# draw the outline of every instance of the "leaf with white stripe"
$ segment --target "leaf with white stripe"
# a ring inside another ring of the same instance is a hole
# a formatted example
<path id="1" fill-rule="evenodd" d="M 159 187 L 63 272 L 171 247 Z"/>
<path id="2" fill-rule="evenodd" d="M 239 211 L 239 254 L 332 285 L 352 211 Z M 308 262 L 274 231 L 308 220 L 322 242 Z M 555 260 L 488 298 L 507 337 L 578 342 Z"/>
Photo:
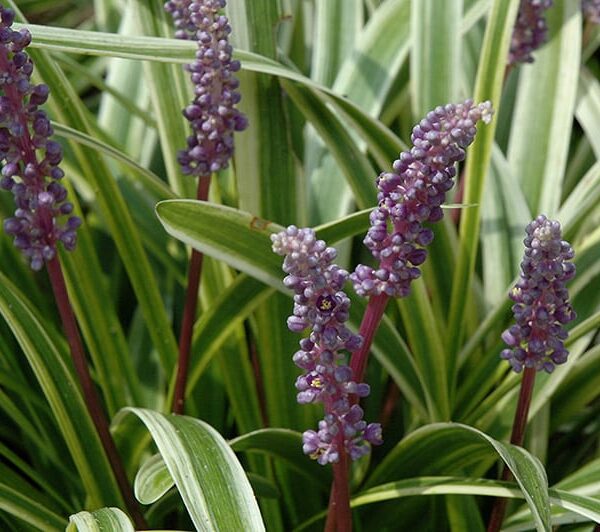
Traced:
<path id="1" fill-rule="evenodd" d="M 243 530 L 247 532 L 264 531 L 265 529 L 257 502 L 245 472 L 229 445 L 217 431 L 203 421 L 185 416 L 167 415 L 147 409 L 135 408 L 127 408 L 121 411 L 135 414 L 147 427 L 183 500 L 196 529 L 202 531 Z"/>
<path id="2" fill-rule="evenodd" d="M 118 532 L 136 532 L 128 516 L 120 508 L 110 508 L 105 508 L 92 512 L 83 511 L 70 516 L 67 532 L 101 532 L 105 531 Z"/>

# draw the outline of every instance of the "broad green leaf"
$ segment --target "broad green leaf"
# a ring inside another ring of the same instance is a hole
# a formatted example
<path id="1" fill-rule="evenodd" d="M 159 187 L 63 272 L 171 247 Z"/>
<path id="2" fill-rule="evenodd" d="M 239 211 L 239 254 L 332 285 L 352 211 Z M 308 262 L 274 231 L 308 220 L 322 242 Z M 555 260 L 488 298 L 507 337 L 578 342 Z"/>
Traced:
<path id="1" fill-rule="evenodd" d="M 401 298 L 396 301 L 402 317 L 408 342 L 414 354 L 415 365 L 420 376 L 421 386 L 426 398 L 429 421 L 446 421 L 450 419 L 451 407 L 448 384 L 448 371 L 447 358 L 444 348 L 439 323 L 435 318 L 427 292 L 426 284 L 422 278 L 414 281 L 411 287 L 411 294 L 406 298 Z"/>
<path id="2" fill-rule="evenodd" d="M 531 215 L 518 183 L 512 172 L 510 167 L 498 147 L 494 145 L 489 178 L 486 182 L 483 200 L 483 209 L 481 215 L 481 234 L 484 292 L 485 301 L 489 308 L 507 299 L 507 288 L 517 273 L 523 252 L 523 241 L 524 228 L 531 220 Z"/>
<path id="3" fill-rule="evenodd" d="M 408 55 L 409 37 L 410 2 L 406 0 L 389 0 L 382 3 L 356 38 L 355 48 L 346 57 L 337 75 L 332 91 L 338 95 L 345 95 L 349 101 L 359 106 L 367 117 L 376 117 L 380 114 L 387 96 L 391 90 L 400 70 Z M 307 147 L 306 168 L 314 195 L 310 198 L 311 206 L 316 208 L 313 218 L 319 223 L 348 213 L 351 203 L 350 190 L 338 168 L 327 154 L 314 143 L 309 143 Z M 394 153 L 391 158 L 383 159 L 379 156 L 378 161 L 382 169 L 387 169 L 398 153 Z M 377 172 L 373 172 L 366 185 L 373 182 Z M 339 97 L 336 101 L 343 102 Z M 364 150 L 362 144 L 359 149 Z"/>
<path id="4" fill-rule="evenodd" d="M 137 499 L 144 504 L 151 504 L 155 502 L 165 495 L 175 484 L 173 479 L 170 474 L 166 464 L 160 454 L 156 454 L 146 461 L 137 473 L 135 481 L 135 491 Z M 259 475 L 247 472 L 248 479 L 253 490 L 257 497 L 278 498 L 279 494 L 276 486 L 267 479 Z"/>
<path id="5" fill-rule="evenodd" d="M 239 436 L 229 442 L 233 450 L 237 452 L 262 453 L 272 456 L 283 461 L 301 475 L 306 476 L 318 481 L 325 490 L 329 488 L 331 481 L 331 470 L 318 464 L 302 453 L 302 434 L 288 429 L 269 428 L 255 431 Z"/>
<path id="6" fill-rule="evenodd" d="M 554 393 L 552 406 L 551 427 L 556 431 L 560 426 L 573 420 L 575 416 L 584 411 L 587 405 L 591 404 L 598 396 L 599 392 L 596 380 L 589 377 L 595 374 L 595 369 L 600 362 L 600 346 L 597 345 L 587 351 L 584 356 L 577 360 L 569 374 Z M 596 318 L 600 317 L 599 312 Z"/>
<path id="7" fill-rule="evenodd" d="M 237 172 L 240 207 L 283 224 L 296 223 L 303 218 L 302 208 L 303 200 L 298 188 L 289 135 L 289 119 L 285 109 L 283 94 L 277 79 L 243 71 L 240 76 L 240 93 L 244 95 L 238 107 L 246 114 L 249 124 L 240 142 L 236 142 L 234 161 Z M 236 48 L 257 53 L 273 61 L 277 54 L 275 43 L 275 32 L 283 12 L 281 3 L 268 0 L 241 0 L 237 3 L 226 5 L 226 13 L 234 30 L 231 36 L 232 45 Z"/>
<path id="8" fill-rule="evenodd" d="M 376 173 L 366 157 L 361 152 L 360 147 L 356 145 L 344 126 L 317 95 L 307 89 L 282 80 L 282 85 L 294 103 L 316 129 L 343 172 L 348 184 L 353 192 L 353 198 L 359 208 L 364 209 L 376 204 L 376 197 L 374 177 Z M 336 193 L 339 199 L 335 204 L 330 204 L 328 209 L 336 209 L 340 202 L 338 189 Z M 329 218 L 326 214 L 320 217 L 324 219 Z M 321 194 L 320 190 L 315 192 L 317 196 Z"/>
<path id="9" fill-rule="evenodd" d="M 440 478 L 430 477 L 422 477 L 375 487 L 359 494 L 353 498 L 352 505 L 354 507 L 383 500 L 390 496 L 394 498 L 413 494 L 430 495 L 451 493 L 462 495 L 468 494 L 512 498 L 526 498 L 517 483 L 485 479 L 474 479 L 455 477 Z M 574 494 L 567 491 L 549 488 L 549 499 L 552 504 L 580 513 L 589 519 L 599 520 L 600 516 L 600 502 L 592 498 Z"/>
<path id="10" fill-rule="evenodd" d="M 133 525 L 126 514 L 118 508 L 103 508 L 92 512 L 83 511 L 70 516 L 67 532 L 101 532 L 105 531 L 118 532 L 135 532 Z"/>
<path id="11" fill-rule="evenodd" d="M 133 172 L 143 187 L 159 199 L 170 199 L 175 197 L 173 192 L 156 174 L 139 164 L 122 151 L 97 138 L 62 124 L 52 123 L 53 127 L 57 135 L 67 139 L 73 140 L 82 145 L 90 147 L 122 164 L 129 170 Z"/>
<path id="12" fill-rule="evenodd" d="M 135 414 L 147 427 L 171 475 L 197 530 L 206 531 L 234 530 L 257 531 L 265 530 L 257 503 L 245 473 L 235 455 L 225 440 L 209 425 L 199 420 L 185 416 L 165 415 L 151 410 L 135 408 L 126 408 L 122 412 Z"/>
<path id="13" fill-rule="evenodd" d="M 146 505 L 154 503 L 164 495 L 167 491 L 173 487 L 175 483 L 168 470 L 161 454 L 155 454 L 143 463 L 139 469 L 136 475 L 134 484 L 135 496 L 141 503 Z"/>
<path id="14" fill-rule="evenodd" d="M 246 299 L 238 297 L 238 292 L 231 289 L 235 285 L 241 291 L 244 287 L 238 283 L 245 275 L 236 275 L 227 264 L 205 256 L 203 266 L 203 282 L 201 288 L 203 311 L 200 319 L 205 323 L 205 315 L 213 313 L 213 309 L 227 307 L 229 312 L 215 329 L 229 335 L 220 350 L 217 359 L 220 374 L 226 391 L 230 409 L 240 434 L 263 427 L 256 379 L 243 322 L 246 315 L 246 309 L 254 303 L 262 301 L 261 290 L 272 291 L 268 288 L 252 280 L 258 288 L 246 293 Z M 199 333 L 199 324 L 196 323 L 195 338 L 204 341 L 204 337 L 210 334 L 210 327 Z M 207 348 L 203 347 L 198 348 L 196 343 L 193 347 L 194 352 L 204 354 Z M 264 473 L 263 469 L 252 470 L 257 473 Z M 238 305 L 231 304 L 233 299 L 237 299 Z M 229 328 L 234 322 L 236 327 Z M 224 297 L 227 292 L 230 297 Z"/>
<path id="15" fill-rule="evenodd" d="M 375 12 L 359 36 L 356 46 L 341 67 L 333 87 L 335 93 L 347 95 L 348 99 L 358 104 L 372 116 L 378 116 L 388 93 L 401 66 L 408 57 L 410 41 L 410 0 L 386 0 Z"/>
<path id="16" fill-rule="evenodd" d="M 44 494 L 49 500 L 52 499 L 52 503 L 57 505 L 61 510 L 69 510 L 69 506 L 64 499 L 50 483 L 44 478 L 44 471 L 37 471 L 30 465 L 20 458 L 18 454 L 0 442 L 0 454 L 7 463 L 25 477 L 40 487 Z M 38 502 L 43 502 L 38 499 Z"/>
<path id="17" fill-rule="evenodd" d="M 32 46 L 50 50 L 61 50 L 73 53 L 86 53 L 150 61 L 188 63 L 194 60 L 195 45 L 191 42 L 153 37 L 124 36 L 106 33 L 64 29 L 57 30 L 47 26 L 27 25 L 35 37 Z M 352 76 L 343 84 L 348 84 L 348 88 L 339 87 L 332 90 L 291 69 L 272 59 L 244 50 L 234 50 L 234 57 L 242 62 L 242 70 L 271 75 L 298 82 L 325 94 L 348 116 L 357 131 L 367 142 L 382 167 L 389 165 L 403 146 L 400 140 L 388 129 L 364 110 L 363 101 L 358 96 L 352 99 L 342 96 L 355 87 Z M 408 47 L 399 52 L 403 61 L 406 56 Z M 403 10 L 410 3 L 406 0 L 400 0 L 404 5 Z M 379 38 L 376 26 L 371 33 Z M 373 53 L 378 53 L 376 42 L 373 46 Z M 381 58 L 382 64 L 386 64 L 387 59 Z M 351 76 L 354 67 L 348 67 Z M 249 140 L 239 142 L 242 146 Z M 357 57 L 362 57 L 361 52 L 357 52 Z M 389 31 L 395 31 L 392 26 Z M 381 137 L 376 143 L 377 136 Z M 391 13 L 395 14 L 395 7 Z"/>
<path id="18" fill-rule="evenodd" d="M 271 251 L 269 235 L 282 231 L 283 227 L 245 212 L 231 208 L 193 200 L 167 200 L 157 204 L 156 211 L 167 232 L 179 240 L 201 251 L 251 275 L 269 286 L 282 290 L 281 259 Z M 244 238 L 240 238 L 241 228 L 245 229 Z M 213 227 L 215 231 L 206 231 L 206 227 Z"/>
<path id="19" fill-rule="evenodd" d="M 516 483 L 478 478 L 448 477 L 417 477 L 399 481 L 383 484 L 361 492 L 354 496 L 351 500 L 351 507 L 356 508 L 390 500 L 397 500 L 405 497 L 435 495 L 470 495 L 509 498 L 510 499 L 522 499 L 526 497 Z M 563 490 L 549 489 L 549 499 L 552 504 L 583 517 L 583 520 L 600 520 L 600 502 L 593 498 L 574 494 Z M 307 528 L 325 517 L 324 511 L 293 530 L 299 532 Z M 522 521 L 530 526 L 523 528 L 504 527 L 503 530 L 529 530 L 535 527 L 535 523 L 531 521 L 531 514 L 527 511 Z M 551 520 L 552 525 L 565 524 L 573 521 L 561 521 L 560 516 L 553 513 Z M 514 522 L 513 515 L 506 522 Z"/>
<path id="20" fill-rule="evenodd" d="M 549 491 L 550 502 L 554 505 L 551 520 L 553 527 L 577 523 L 585 523 L 589 527 L 591 521 L 596 523 L 600 523 L 600 505 L 597 498 L 562 490 L 550 488 Z M 503 530 L 512 532 L 530 530 L 533 528 L 534 524 L 531 518 L 531 514 L 526 510 L 517 512 L 505 521 Z"/>
<path id="21" fill-rule="evenodd" d="M 145 123 L 150 126 L 156 126 L 153 116 L 145 110 L 140 107 L 138 102 L 129 94 L 125 94 L 109 84 L 99 75 L 92 71 L 84 65 L 67 55 L 64 54 L 56 59 L 58 64 L 66 71 L 80 75 L 90 82 L 89 83 L 103 93 L 103 98 L 110 98 L 120 105 L 121 110 L 125 109 L 126 112 L 139 118 Z M 121 59 L 113 59 L 116 61 Z"/>
<path id="22" fill-rule="evenodd" d="M 44 532 L 56 532 L 64 530 L 65 522 L 64 518 L 45 507 L 38 501 L 34 498 L 34 494 L 22 492 L 14 488 L 14 486 L 0 482 L 0 510 L 19 519 L 35 529 Z"/>
<path id="23" fill-rule="evenodd" d="M 274 290 L 251 277 L 241 274 L 224 290 L 219 298 L 214 300 L 210 308 L 205 310 L 195 325 L 193 338 L 192 353 L 200 353 L 200 357 L 194 360 L 188 377 L 187 394 L 191 393 L 198 384 L 201 377 L 215 356 L 219 356 L 220 348 L 227 339 L 260 304 L 273 294 Z"/>
<path id="24" fill-rule="evenodd" d="M 463 0 L 422 0 L 412 3 L 411 22 L 412 45 L 411 50 L 411 84 L 413 115 L 417 120 L 424 116 L 432 109 L 439 105 L 458 100 L 461 50 L 461 32 L 457 31 L 463 12 Z"/>
<path id="25" fill-rule="evenodd" d="M 515 175 L 521 184 L 524 193 L 533 214 L 544 213 L 553 218 L 558 210 L 570 141 L 579 72 L 581 41 L 581 18 L 570 0 L 557 0 L 547 14 L 550 35 L 548 43 L 535 52 L 535 62 L 521 70 L 515 111 L 513 116 L 508 154 L 508 160 Z"/>
<path id="26" fill-rule="evenodd" d="M 266 499 L 279 499 L 281 495 L 277 485 L 272 481 L 260 475 L 248 471 L 247 475 L 251 486 L 256 496 Z"/>
<path id="27" fill-rule="evenodd" d="M 462 343 L 465 326 L 464 321 L 477 254 L 480 228 L 480 211 L 486 175 L 490 163 L 495 131 L 495 119 L 490 124 L 481 126 L 474 143 L 468 152 L 464 178 L 465 186 L 463 201 L 476 206 L 463 210 L 461 219 L 458 260 L 454 272 L 447 333 L 448 347 L 448 366 L 451 379 L 455 378 L 455 373 L 457 354 Z M 478 68 L 474 98 L 476 102 L 490 100 L 498 113 L 510 39 L 519 4 L 519 0 L 494 0 L 488 20 Z"/>
<path id="28" fill-rule="evenodd" d="M 311 64 L 311 78 L 326 86 L 331 86 L 334 81 L 340 67 L 346 57 L 352 52 L 357 37 L 360 33 L 363 23 L 363 8 L 361 0 L 331 0 L 326 2 L 317 2 L 315 6 L 315 13 L 314 18 L 316 23 Z"/>
<path id="29" fill-rule="evenodd" d="M 534 517 L 538 530 L 550 530 L 550 504 L 548 498 L 546 473 L 539 461 L 522 448 L 501 442 L 470 426 L 451 423 L 440 423 L 421 427 L 404 438 L 384 459 L 367 480 L 366 488 L 385 482 L 416 474 L 423 475 L 435 473 L 452 473 L 458 470 L 475 464 L 484 459 L 499 457 L 504 461 L 514 476 L 521 489 Z"/>
<path id="30" fill-rule="evenodd" d="M 176 194 L 186 197 L 195 197 L 195 189 L 194 180 L 187 176 L 182 175 L 177 159 L 178 152 L 186 147 L 186 139 L 189 134 L 189 127 L 181 112 L 191 101 L 191 90 L 192 84 L 188 73 L 184 73 L 183 68 L 179 65 L 154 62 L 144 62 L 144 77 L 151 96 L 152 105 L 158 125 L 158 132 L 160 139 L 160 144 L 169 182 Z M 145 2 L 133 2 L 129 3 L 134 19 L 138 22 L 140 31 L 145 35 L 166 36 L 173 26 L 170 14 L 166 13 L 162 2 L 152 0 Z"/>
<path id="31" fill-rule="evenodd" d="M 584 130 L 597 158 L 600 158 L 600 141 L 598 138 L 598 123 L 597 121 L 600 116 L 600 84 L 594 75 L 587 68 L 581 68 L 579 74 L 577 100 L 577 104 L 575 110 L 577 120 Z"/>
<path id="32" fill-rule="evenodd" d="M 596 162 L 589 170 L 579 182 L 564 202 L 557 216 L 564 226 L 563 237 L 568 240 L 572 240 L 575 235 L 577 230 L 593 212 L 597 208 L 600 197 L 600 163 Z"/>
<path id="33" fill-rule="evenodd" d="M 282 284 L 281 258 L 272 252 L 269 235 L 284 229 L 277 225 L 232 208 L 191 200 L 170 200 L 159 203 L 156 208 L 159 218 L 170 234 L 199 250 L 226 262 L 230 265 L 256 278 L 271 287 L 290 295 Z M 414 362 L 406 346 L 388 320 L 384 317 L 374 344 L 373 351 L 401 388 L 410 402 L 423 412 L 423 392 Z M 323 228 L 323 234 L 319 231 L 318 236 L 331 236 L 339 239 L 353 235 L 355 230 L 359 228 L 364 214 L 357 214 L 342 220 L 338 225 L 326 224 Z M 366 304 L 357 297 L 351 308 L 353 326 L 357 329 Z M 210 337 L 222 328 L 216 320 L 214 326 L 208 327 L 221 313 L 208 316 L 200 321 Z M 190 387 L 194 384 L 213 353 L 209 352 L 205 361 L 195 366 L 190 375 Z M 227 297 L 237 297 L 235 293 L 224 298 L 223 303 L 228 304 Z M 215 231 L 205 232 L 204 227 L 213 227 Z M 334 244 L 335 240 L 330 240 L 328 244 Z M 224 338 L 220 333 L 217 338 Z"/>
<path id="34" fill-rule="evenodd" d="M 112 237 L 121 257 L 146 320 L 148 331 L 159 354 L 164 368 L 168 371 L 172 368 L 176 359 L 176 344 L 158 287 L 155 277 L 143 248 L 139 232 L 133 221 L 126 204 L 106 163 L 95 151 L 86 147 L 71 144 L 82 173 L 89 181 L 95 192 L 95 203 Z M 91 130 L 89 114 L 66 77 L 46 51 L 31 49 L 30 54 L 36 65 L 36 70 L 45 82 L 53 88 L 53 97 L 49 99 L 48 105 L 61 122 L 77 130 L 87 133 Z M 69 105 L 60 105 L 60 102 L 69 102 Z"/>
<path id="35" fill-rule="evenodd" d="M 93 504 L 100 506 L 107 504 L 117 504 L 122 502 L 118 487 L 94 426 L 84 403 L 66 352 L 59 350 L 64 348 L 64 343 L 57 347 L 46 330 L 47 325 L 37 314 L 23 295 L 13 285 L 10 280 L 0 273 L 0 312 L 19 343 L 38 381 L 49 404 L 76 466 L 87 494 Z"/>

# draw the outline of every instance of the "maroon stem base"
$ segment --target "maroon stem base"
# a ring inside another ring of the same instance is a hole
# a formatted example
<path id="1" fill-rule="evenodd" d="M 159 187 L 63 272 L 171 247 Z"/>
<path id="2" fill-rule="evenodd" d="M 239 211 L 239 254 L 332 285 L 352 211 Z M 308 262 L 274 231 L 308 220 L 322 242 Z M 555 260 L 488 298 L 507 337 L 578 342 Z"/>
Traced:
<path id="1" fill-rule="evenodd" d="M 343 435 L 339 434 L 340 460 L 333 465 L 333 471 L 334 479 L 331 491 L 325 528 L 325 532 L 351 532 L 352 528 L 348 474 L 349 465 L 348 458 L 343 445 Z M 370 297 L 359 331 L 363 339 L 361 347 L 352 354 L 350 364 L 354 381 L 358 383 L 362 381 L 366 369 L 368 357 L 375 333 L 383 316 L 389 297 L 385 294 Z"/>
<path id="2" fill-rule="evenodd" d="M 203 254 L 196 250 L 192 250 L 188 271 L 188 277 L 185 303 L 179 340 L 179 350 L 178 365 L 173 400 L 172 411 L 176 414 L 183 414 L 187 381 L 191 351 L 191 345 L 197 306 L 198 294 L 203 262 Z M 207 200 L 210 183 L 210 175 L 207 176 L 200 176 L 198 181 L 197 200 Z"/>
<path id="3" fill-rule="evenodd" d="M 111 467 L 125 504 L 137 528 L 148 528 L 135 498 L 117 449 L 109 429 L 109 425 L 90 375 L 82 343 L 68 294 L 61 266 L 59 261 L 57 257 L 46 263 L 53 291 L 73 361 L 89 414 L 94 424 Z"/>
<path id="4" fill-rule="evenodd" d="M 528 415 L 532 397 L 536 373 L 535 368 L 526 368 L 523 375 L 517 407 L 515 414 L 510 442 L 514 445 L 522 446 L 523 442 Z M 492 509 L 487 531 L 490 532 L 498 532 L 501 527 L 505 512 L 507 503 L 507 499 L 501 498 L 497 498 Z M 502 474 L 502 480 L 511 480 L 513 475 L 505 464 Z"/>

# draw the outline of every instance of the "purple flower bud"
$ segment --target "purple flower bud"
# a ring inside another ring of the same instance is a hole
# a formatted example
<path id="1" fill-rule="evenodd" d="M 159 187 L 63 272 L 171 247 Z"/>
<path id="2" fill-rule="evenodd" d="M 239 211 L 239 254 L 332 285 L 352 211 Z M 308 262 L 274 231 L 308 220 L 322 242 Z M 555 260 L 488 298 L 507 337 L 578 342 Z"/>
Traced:
<path id="1" fill-rule="evenodd" d="M 595 24 L 600 24 L 600 0 L 582 0 L 582 8 L 584 16 L 590 23 Z"/>
<path id="2" fill-rule="evenodd" d="M 179 160 L 184 173 L 190 175 L 204 175 L 226 168 L 233 153 L 233 132 L 245 129 L 247 124 L 245 116 L 233 106 L 240 101 L 240 95 L 236 90 L 239 84 L 233 73 L 239 70 L 239 62 L 231 60 L 232 48 L 228 43 L 228 36 L 231 30 L 226 17 L 218 14 L 225 5 L 225 0 L 170 0 L 165 3 L 165 10 L 171 14 L 176 28 L 175 36 L 180 39 L 197 41 L 196 61 L 186 67 L 195 86 L 194 90 L 195 100 L 182 112 L 192 127 L 192 134 L 188 139 L 188 148 L 180 155 Z"/>
<path id="3" fill-rule="evenodd" d="M 426 260 L 426 251 L 422 249 L 433 240 L 433 232 L 422 224 L 440 221 L 444 214 L 440 206 L 453 183 L 455 172 L 454 165 L 464 159 L 466 147 L 473 142 L 476 132 L 475 124 L 480 120 L 490 122 L 492 114 L 491 102 L 486 102 L 475 106 L 470 99 L 461 104 L 441 106 L 430 112 L 412 131 L 413 148 L 407 152 L 403 152 L 393 164 L 393 172 L 382 173 L 377 179 L 379 204 L 370 215 L 371 227 L 363 241 L 379 264 L 377 268 L 359 265 L 350 277 L 358 294 L 365 297 L 386 294 L 392 297 L 404 297 L 409 294 L 411 281 L 420 276 L 419 266 Z"/>
<path id="4" fill-rule="evenodd" d="M 288 327 L 295 332 L 301 332 L 308 327 L 312 328 L 309 338 L 300 340 L 300 349 L 293 356 L 294 363 L 306 372 L 296 380 L 297 401 L 303 404 L 321 402 L 325 407 L 325 418 L 319 422 L 319 431 L 305 431 L 303 438 L 303 451 L 323 465 L 338 462 L 340 454 L 340 439 L 336 435 L 343 435 L 343 444 L 346 451 L 353 460 L 369 452 L 371 442 L 363 436 L 367 426 L 362 419 L 363 411 L 357 404 L 352 404 L 356 397 L 366 397 L 369 393 L 369 385 L 353 381 L 353 370 L 341 362 L 344 357 L 340 350 L 354 351 L 360 347 L 363 338 L 352 333 L 344 324 L 349 315 L 350 300 L 341 289 L 349 274 L 333 263 L 337 253 L 334 248 L 327 247 L 324 241 L 317 239 L 313 230 L 289 226 L 285 231 L 271 236 L 274 252 L 284 256 L 283 270 L 288 274 L 284 281 L 285 286 L 294 291 L 294 314 L 288 318 Z"/>
<path id="5" fill-rule="evenodd" d="M 509 55 L 509 64 L 513 65 L 517 63 L 529 63 L 533 62 L 532 52 L 539 48 L 546 41 L 548 28 L 544 16 L 544 11 L 550 8 L 553 4 L 552 0 L 521 0 L 520 6 L 513 32 Z"/>
<path id="6" fill-rule="evenodd" d="M 502 333 L 502 338 L 509 347 L 501 352 L 501 358 L 508 360 L 515 371 L 519 372 L 526 366 L 551 373 L 558 364 L 566 363 L 568 352 L 563 345 L 563 341 L 568 335 L 563 325 L 577 317 L 569 301 L 565 284 L 574 274 L 574 264 L 565 262 L 573 257 L 573 251 L 570 245 L 561 239 L 561 232 L 559 223 L 540 215 L 527 226 L 526 231 L 528 236 L 524 241 L 526 247 L 521 267 L 521 278 L 508 296 L 516 302 L 512 309 L 517 323 Z"/>
<path id="7" fill-rule="evenodd" d="M 1 187 L 12 192 L 17 207 L 14 217 L 4 221 L 5 232 L 14 236 L 14 244 L 28 258 L 31 268 L 37 271 L 43 267 L 44 261 L 52 260 L 56 255 L 56 243 L 61 240 L 68 251 L 75 247 L 76 237 L 75 229 L 80 223 L 79 219 L 72 217 L 63 225 L 56 219 L 72 211 L 72 205 L 66 201 L 66 190 L 62 187 L 53 189 L 54 180 L 65 175 L 58 166 L 62 158 L 61 146 L 49 138 L 53 132 L 45 112 L 37 107 L 48 99 L 49 90 L 46 85 L 32 85 L 30 80 L 33 70 L 32 62 L 24 50 L 31 42 L 31 35 L 27 29 L 12 31 L 10 27 L 14 19 L 14 13 L 0 5 L 0 124 L 0 161 L 3 165 Z M 43 160 L 38 160 L 38 151 L 46 151 Z"/>

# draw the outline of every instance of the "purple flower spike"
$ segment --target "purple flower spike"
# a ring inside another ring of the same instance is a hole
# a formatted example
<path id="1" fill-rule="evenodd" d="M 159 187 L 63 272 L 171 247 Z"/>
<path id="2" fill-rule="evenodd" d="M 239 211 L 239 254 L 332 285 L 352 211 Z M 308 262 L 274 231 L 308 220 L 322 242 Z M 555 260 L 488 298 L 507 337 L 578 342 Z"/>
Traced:
<path id="1" fill-rule="evenodd" d="M 373 296 L 385 294 L 391 297 L 403 297 L 408 296 L 411 282 L 420 276 L 419 266 L 426 260 L 427 252 L 423 248 L 433 241 L 433 232 L 422 225 L 426 222 L 436 222 L 443 218 L 441 206 L 445 199 L 445 194 L 453 185 L 453 179 L 456 173 L 455 164 L 465 158 L 465 148 L 473 142 L 476 132 L 475 124 L 480 120 L 489 123 L 493 113 L 490 101 L 474 106 L 470 99 L 461 104 L 441 106 L 430 112 L 413 130 L 411 139 L 414 145 L 409 151 L 401 153 L 393 165 L 393 172 L 380 174 L 377 180 L 379 205 L 370 214 L 371 227 L 363 241 L 379 264 L 378 270 L 361 264 L 350 277 L 357 293 L 362 296 Z"/>
<path id="2" fill-rule="evenodd" d="M 300 332 L 311 327 L 310 336 L 300 341 L 300 349 L 293 357 L 294 363 L 305 371 L 296 381 L 298 403 L 323 403 L 325 410 L 325 418 L 319 422 L 319 431 L 306 431 L 303 436 L 303 451 L 323 465 L 338 462 L 341 439 L 345 450 L 352 459 L 356 459 L 368 453 L 371 445 L 382 444 L 380 425 L 375 423 L 367 425 L 363 418 L 363 411 L 355 402 L 354 397 L 366 397 L 370 392 L 367 384 L 354 382 L 352 369 L 343 363 L 344 357 L 340 350 L 354 351 L 360 347 L 362 340 L 360 336 L 352 334 L 344 324 L 349 316 L 350 300 L 342 289 L 348 277 L 348 273 L 332 263 L 336 256 L 336 249 L 326 246 L 325 241 L 317 240 L 313 229 L 300 229 L 292 225 L 284 231 L 272 236 L 274 253 L 285 256 L 283 270 L 288 274 L 284 281 L 285 286 L 294 290 L 294 313 L 288 320 L 288 327 L 294 332 Z"/>
<path id="3" fill-rule="evenodd" d="M 595 24 L 600 24 L 600 0 L 582 0 L 582 8 L 584 16 L 590 23 Z"/>
<path id="4" fill-rule="evenodd" d="M 13 193 L 17 209 L 13 217 L 4 221 L 4 232 L 14 236 L 14 243 L 28 259 L 33 270 L 40 270 L 46 261 L 52 260 L 56 255 L 56 245 L 60 240 L 67 251 L 74 249 L 76 242 L 76 230 L 82 221 L 76 216 L 71 216 L 63 226 L 58 223 L 56 218 L 72 213 L 72 204 L 66 201 L 67 191 L 59 182 L 65 173 L 58 166 L 62 159 L 61 145 L 50 139 L 53 130 L 47 115 L 37 107 L 46 102 L 50 91 L 46 85 L 33 85 L 30 81 L 33 70 L 33 64 L 24 50 L 31 43 L 31 34 L 25 29 L 13 32 L 14 11 L 0 6 L 0 161 L 2 165 L 0 187 Z"/>
<path id="5" fill-rule="evenodd" d="M 218 13 L 225 5 L 225 0 L 171 0 L 165 3 L 165 10 L 172 15 L 176 29 L 176 38 L 197 41 L 198 47 L 195 61 L 185 67 L 190 74 L 194 89 L 195 99 L 182 113 L 190 123 L 193 133 L 187 140 L 187 148 L 179 153 L 178 160 L 185 175 L 205 176 L 227 167 L 234 148 L 233 135 L 234 131 L 243 131 L 247 126 L 246 117 L 234 107 L 242 99 L 237 91 L 239 83 L 234 74 L 240 69 L 240 63 L 231 59 L 233 50 L 227 39 L 231 29 L 226 17 Z"/>
<path id="6" fill-rule="evenodd" d="M 539 48 L 546 40 L 548 28 L 544 16 L 544 11 L 550 8 L 553 4 L 552 0 L 521 0 L 521 2 L 514 29 L 509 54 L 509 64 L 513 65 L 517 63 L 530 63 L 534 61 L 532 52 Z"/>
<path id="7" fill-rule="evenodd" d="M 573 258 L 574 253 L 569 243 L 561 239 L 561 231 L 559 223 L 540 215 L 527 226 L 526 231 L 524 259 L 521 264 L 521 278 L 508 296 L 516 303 L 512 308 L 517 323 L 502 333 L 502 339 L 510 347 L 502 351 L 501 358 L 508 360 L 516 372 L 521 372 L 524 367 L 533 368 L 551 373 L 557 365 L 567 361 L 568 352 L 563 345 L 567 335 L 564 325 L 574 319 L 576 315 L 570 303 L 565 285 L 575 274 L 575 265 L 568 261 Z"/>

